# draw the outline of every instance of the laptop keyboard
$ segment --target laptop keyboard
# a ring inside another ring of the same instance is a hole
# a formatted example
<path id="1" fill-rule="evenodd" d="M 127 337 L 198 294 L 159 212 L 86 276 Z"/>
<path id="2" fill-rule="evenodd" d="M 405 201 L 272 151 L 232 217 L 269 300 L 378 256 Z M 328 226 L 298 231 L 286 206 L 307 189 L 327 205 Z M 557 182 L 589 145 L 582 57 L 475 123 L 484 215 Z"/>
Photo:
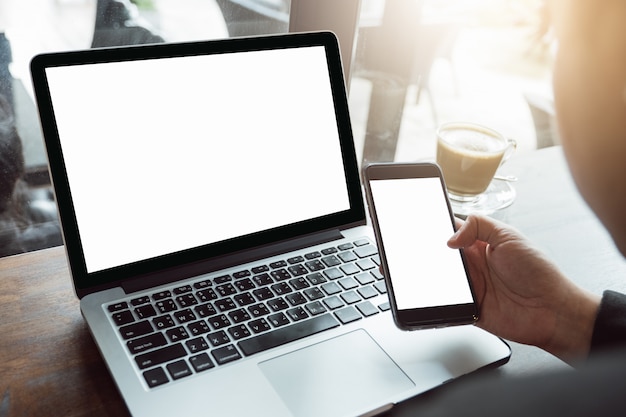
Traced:
<path id="1" fill-rule="evenodd" d="M 379 295 L 386 294 L 386 288 L 378 267 L 379 261 L 376 247 L 365 238 L 354 242 L 329 247 L 298 256 L 241 270 L 230 274 L 199 278 L 196 282 L 124 300 L 107 306 L 109 312 L 147 384 L 151 388 L 182 378 L 330 329 L 368 317 L 389 309 L 387 298 L 377 299 Z"/>

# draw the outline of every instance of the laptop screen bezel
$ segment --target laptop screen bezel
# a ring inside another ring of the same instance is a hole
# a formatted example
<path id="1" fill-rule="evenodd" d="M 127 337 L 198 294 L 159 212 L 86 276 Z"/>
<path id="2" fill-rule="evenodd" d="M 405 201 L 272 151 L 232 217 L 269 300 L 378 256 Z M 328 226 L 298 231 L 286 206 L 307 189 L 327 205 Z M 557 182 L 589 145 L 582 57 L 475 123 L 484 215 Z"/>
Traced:
<path id="1" fill-rule="evenodd" d="M 118 286 L 126 280 L 167 270 L 172 280 L 182 279 L 175 274 L 178 268 L 201 263 L 202 267 L 193 269 L 196 273 L 211 269 L 211 259 L 216 259 L 232 253 L 239 253 L 257 248 L 260 241 L 265 246 L 285 242 L 298 237 L 340 229 L 365 223 L 365 212 L 358 166 L 352 133 L 340 53 L 335 35 L 329 32 L 312 32 L 194 42 L 159 44 L 73 51 L 38 55 L 31 62 L 31 73 L 48 159 L 50 172 L 55 191 L 66 251 L 76 292 L 79 297 L 106 288 Z M 325 48 L 340 145 L 344 166 L 344 173 L 350 208 L 343 211 L 297 223 L 276 228 L 145 260 L 90 273 L 87 269 L 60 140 L 57 128 L 52 100 L 49 92 L 46 69 L 54 67 L 174 57 L 191 56 L 302 47 L 321 46 Z"/>

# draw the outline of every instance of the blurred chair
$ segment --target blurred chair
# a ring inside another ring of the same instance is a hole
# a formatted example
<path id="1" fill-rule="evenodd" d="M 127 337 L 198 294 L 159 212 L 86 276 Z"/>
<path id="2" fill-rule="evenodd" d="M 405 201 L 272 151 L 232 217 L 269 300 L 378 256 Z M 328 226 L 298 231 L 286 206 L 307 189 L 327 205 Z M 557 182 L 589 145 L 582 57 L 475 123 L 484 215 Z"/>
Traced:
<path id="1" fill-rule="evenodd" d="M 414 78 L 414 72 L 420 28 L 422 5 L 421 0 L 391 0 L 386 2 L 381 24 L 361 27 L 359 31 L 354 68 L 354 75 L 372 81 L 372 87 L 363 154 L 363 162 L 372 161 L 394 161 L 402 117 L 408 88 Z"/>
<path id="2" fill-rule="evenodd" d="M 95 27 L 91 48 L 115 46 L 144 44 L 155 43 L 161 43 L 165 40 L 153 31 L 148 24 L 140 19 L 135 5 L 128 0 L 97 0 Z"/>
<path id="3" fill-rule="evenodd" d="M 215 0 L 219 7 L 226 23 L 228 32 L 230 37 L 247 36 L 265 34 L 284 33 L 288 32 L 289 26 L 289 5 L 287 1 L 283 0 Z"/>
<path id="4" fill-rule="evenodd" d="M 536 94 L 526 93 L 524 96 L 529 107 L 536 133 L 536 148 L 539 149 L 560 144 L 560 141 L 554 106 L 552 99 Z"/>

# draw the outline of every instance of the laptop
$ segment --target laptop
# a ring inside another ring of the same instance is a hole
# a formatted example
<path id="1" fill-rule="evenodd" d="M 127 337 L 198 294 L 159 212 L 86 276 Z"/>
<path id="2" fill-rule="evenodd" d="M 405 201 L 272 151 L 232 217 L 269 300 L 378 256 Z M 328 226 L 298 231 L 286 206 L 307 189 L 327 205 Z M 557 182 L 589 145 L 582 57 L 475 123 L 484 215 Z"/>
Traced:
<path id="1" fill-rule="evenodd" d="M 132 416 L 210 415 L 333 416 L 373 415 L 389 410 L 394 404 L 477 370 L 506 363 L 511 351 L 502 340 L 474 326 L 405 332 L 394 327 L 371 229 L 367 223 L 337 41 L 331 32 L 315 32 L 185 43 L 150 45 L 44 54 L 32 59 L 32 77 L 61 220 L 68 262 L 82 314 Z"/>

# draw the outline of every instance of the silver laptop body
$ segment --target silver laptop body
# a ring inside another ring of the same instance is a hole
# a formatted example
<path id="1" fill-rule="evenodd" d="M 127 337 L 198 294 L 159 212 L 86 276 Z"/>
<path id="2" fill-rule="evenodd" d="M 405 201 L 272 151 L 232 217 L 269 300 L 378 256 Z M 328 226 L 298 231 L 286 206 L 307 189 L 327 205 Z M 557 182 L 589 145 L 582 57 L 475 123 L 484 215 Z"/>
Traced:
<path id="1" fill-rule="evenodd" d="M 409 332 L 400 331 L 393 325 L 371 232 L 367 224 L 336 37 L 325 32 L 43 54 L 33 59 L 31 68 L 72 277 L 85 319 L 132 416 L 184 415 L 351 416 L 385 411 L 396 403 L 478 369 L 505 364 L 511 351 L 503 341 L 473 326 Z"/>

